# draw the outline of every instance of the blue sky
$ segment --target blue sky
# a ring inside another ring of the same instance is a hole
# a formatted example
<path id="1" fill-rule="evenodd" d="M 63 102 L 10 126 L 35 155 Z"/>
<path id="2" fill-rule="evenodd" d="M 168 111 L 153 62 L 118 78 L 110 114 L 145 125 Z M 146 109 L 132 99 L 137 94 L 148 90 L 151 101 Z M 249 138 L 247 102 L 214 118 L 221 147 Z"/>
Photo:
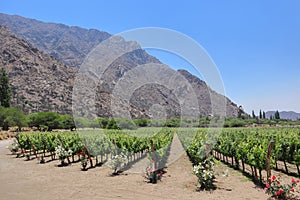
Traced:
<path id="1" fill-rule="evenodd" d="M 225 86 L 226 95 L 236 103 L 243 106 L 247 112 L 263 110 L 293 110 L 300 113 L 300 1 L 296 0 L 279 1 L 275 0 L 251 1 L 232 0 L 220 1 L 215 0 L 203 1 L 160 1 L 156 0 L 148 1 L 134 0 L 120 1 L 84 1 L 80 0 L 64 1 L 53 0 L 49 1 L 33 0 L 22 1 L 18 0 L 0 0 L 0 12 L 10 14 L 17 14 L 22 16 L 50 22 L 56 22 L 88 28 L 96 28 L 113 34 L 136 28 L 147 27 L 161 27 L 176 30 L 192 38 L 205 48 L 218 67 Z M 195 73 L 192 67 L 185 61 L 173 55 L 158 51 L 149 51 L 152 55 L 156 56 L 163 62 L 176 69 L 185 68 Z"/>

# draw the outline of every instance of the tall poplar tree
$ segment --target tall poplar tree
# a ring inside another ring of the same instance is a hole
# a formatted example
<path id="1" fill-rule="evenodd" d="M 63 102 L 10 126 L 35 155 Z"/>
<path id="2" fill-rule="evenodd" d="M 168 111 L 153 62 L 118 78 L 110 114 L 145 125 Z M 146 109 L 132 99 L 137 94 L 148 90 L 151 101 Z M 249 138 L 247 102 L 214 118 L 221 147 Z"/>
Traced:
<path id="1" fill-rule="evenodd" d="M 7 74 L 4 68 L 1 68 L 0 73 L 0 106 L 5 107 L 10 107 L 11 96 L 11 92 L 9 84 L 9 79 Z"/>

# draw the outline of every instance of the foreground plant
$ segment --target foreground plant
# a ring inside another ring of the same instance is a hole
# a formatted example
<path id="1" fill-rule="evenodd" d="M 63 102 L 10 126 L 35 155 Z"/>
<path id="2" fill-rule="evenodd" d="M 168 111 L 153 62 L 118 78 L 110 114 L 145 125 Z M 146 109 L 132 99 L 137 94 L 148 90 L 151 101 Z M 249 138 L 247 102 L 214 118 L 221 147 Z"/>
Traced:
<path id="1" fill-rule="evenodd" d="M 210 190 L 215 188 L 214 184 L 213 184 L 215 177 L 213 169 L 214 163 L 212 159 L 208 159 L 204 161 L 199 163 L 199 165 L 194 166 L 193 171 L 194 174 L 198 177 L 198 181 L 200 185 L 200 189 L 203 190 Z"/>
<path id="2" fill-rule="evenodd" d="M 58 155 L 58 157 L 61 162 L 61 166 L 63 166 L 67 163 L 65 163 L 65 159 L 69 158 L 72 155 L 73 151 L 71 150 L 67 150 L 63 148 L 63 147 L 59 145 L 59 146 L 55 148 L 55 153 L 57 157 Z"/>
<path id="3" fill-rule="evenodd" d="M 297 185 L 300 181 L 293 178 L 292 177 L 291 183 L 287 184 L 281 184 L 281 183 L 280 179 L 275 176 L 271 176 L 273 177 L 269 178 L 264 189 L 267 194 L 272 195 L 270 196 L 279 199 L 288 199 L 290 196 L 291 192 L 295 192 L 295 189 Z"/>
<path id="4" fill-rule="evenodd" d="M 88 161 L 90 158 L 88 155 L 87 148 L 83 147 L 81 152 L 77 154 L 79 155 L 78 156 L 81 162 L 82 168 L 82 170 L 86 170 L 86 168 Z"/>
<path id="5" fill-rule="evenodd" d="M 148 181 L 149 183 L 153 183 L 153 184 L 157 183 L 158 180 L 161 180 L 163 173 L 164 173 L 163 170 L 159 170 L 155 168 L 155 165 L 154 160 L 152 160 L 149 165 L 146 169 L 145 177 Z"/>
<path id="6" fill-rule="evenodd" d="M 19 150 L 19 145 L 15 139 L 14 139 L 13 143 L 12 143 L 6 148 L 8 149 L 12 152 L 11 153 L 15 155 Z"/>
<path id="7" fill-rule="evenodd" d="M 121 154 L 113 156 L 112 158 L 108 160 L 107 164 L 110 168 L 114 170 L 113 175 L 117 175 L 118 174 L 118 170 L 121 166 L 121 164 L 126 162 L 127 160 L 127 156 L 123 153 L 121 153 Z"/>
<path id="8" fill-rule="evenodd" d="M 44 155 L 38 155 L 37 157 L 38 161 L 40 164 L 44 164 L 45 162 L 45 160 Z"/>

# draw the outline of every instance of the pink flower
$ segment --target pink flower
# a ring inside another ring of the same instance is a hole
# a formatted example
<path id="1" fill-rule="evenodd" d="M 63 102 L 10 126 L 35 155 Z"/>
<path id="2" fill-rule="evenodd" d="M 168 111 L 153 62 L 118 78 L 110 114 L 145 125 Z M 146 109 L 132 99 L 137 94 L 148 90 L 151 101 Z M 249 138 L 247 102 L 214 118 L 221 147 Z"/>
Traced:
<path id="1" fill-rule="evenodd" d="M 269 188 L 270 186 L 270 184 L 266 184 L 266 188 Z"/>
<path id="2" fill-rule="evenodd" d="M 291 191 L 291 192 L 295 192 L 295 190 L 292 186 Z"/>
<path id="3" fill-rule="evenodd" d="M 272 181 L 276 180 L 276 176 L 272 176 Z"/>

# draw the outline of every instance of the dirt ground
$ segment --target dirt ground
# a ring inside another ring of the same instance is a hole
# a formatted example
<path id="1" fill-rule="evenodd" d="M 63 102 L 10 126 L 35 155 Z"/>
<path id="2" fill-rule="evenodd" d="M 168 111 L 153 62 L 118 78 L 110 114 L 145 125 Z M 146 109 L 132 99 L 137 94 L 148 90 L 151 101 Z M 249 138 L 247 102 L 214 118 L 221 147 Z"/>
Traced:
<path id="1" fill-rule="evenodd" d="M 165 199 L 211 199 L 225 200 L 256 199 L 269 199 L 263 190 L 255 186 L 254 183 L 238 172 L 222 164 L 216 165 L 217 180 L 216 184 L 217 189 L 211 192 L 202 191 L 197 193 L 196 188 L 197 179 L 192 173 L 192 166 L 186 155 L 181 156 L 178 160 L 174 162 L 167 168 L 162 180 L 156 184 L 150 184 L 145 182 L 142 174 L 126 172 L 118 176 L 110 177 L 112 170 L 106 166 L 98 167 L 85 171 L 80 171 L 80 163 L 76 163 L 66 167 L 58 167 L 59 161 L 57 160 L 40 165 L 36 159 L 25 161 L 25 158 L 15 158 L 6 148 L 11 141 L 4 140 L 0 142 L 0 192 L 2 200 L 21 199 L 73 199 Z M 229 176 L 224 176 L 222 172 L 225 172 Z"/>

